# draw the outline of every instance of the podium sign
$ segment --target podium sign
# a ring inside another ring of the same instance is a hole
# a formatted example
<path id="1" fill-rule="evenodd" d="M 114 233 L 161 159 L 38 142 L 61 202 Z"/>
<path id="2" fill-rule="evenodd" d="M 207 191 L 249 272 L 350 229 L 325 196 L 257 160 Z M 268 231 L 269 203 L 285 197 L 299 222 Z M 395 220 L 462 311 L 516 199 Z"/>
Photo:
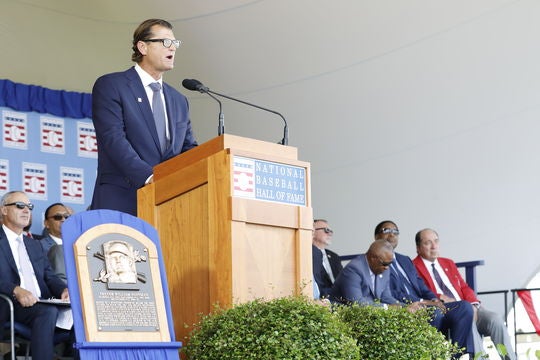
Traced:
<path id="1" fill-rule="evenodd" d="M 289 165 L 237 156 L 233 156 L 233 163 L 234 168 L 233 172 L 234 190 L 233 196 L 235 196 L 295 205 L 306 206 L 306 169 L 302 167 Z"/>
<path id="2" fill-rule="evenodd" d="M 296 294 L 312 295 L 312 277 L 311 250 L 313 217 L 311 209 L 309 163 L 297 160 L 297 148 L 229 135 L 222 135 L 154 167 L 154 182 L 138 190 L 138 216 L 154 226 L 160 235 L 171 298 L 176 333 L 185 338 L 191 329 L 184 327 L 198 322 L 200 314 L 208 314 L 216 303 L 224 307 L 258 298 L 269 299 Z"/>

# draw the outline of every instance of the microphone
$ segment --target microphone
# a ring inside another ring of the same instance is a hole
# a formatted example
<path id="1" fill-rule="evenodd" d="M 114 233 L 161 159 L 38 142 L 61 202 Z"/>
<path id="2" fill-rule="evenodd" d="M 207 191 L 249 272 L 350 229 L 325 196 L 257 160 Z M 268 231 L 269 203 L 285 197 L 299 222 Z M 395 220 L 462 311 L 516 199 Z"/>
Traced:
<path id="1" fill-rule="evenodd" d="M 205 93 L 218 102 L 219 106 L 218 125 L 218 136 L 224 134 L 224 115 L 222 111 L 222 105 L 221 101 L 211 94 L 210 93 L 208 88 L 203 85 L 200 81 L 193 79 L 184 79 L 182 82 L 183 87 L 189 90 L 196 91 L 203 93 Z"/>
<path id="2" fill-rule="evenodd" d="M 276 111 L 235 98 L 211 90 L 205 86 L 199 81 L 195 79 L 184 79 L 182 84 L 185 88 L 189 90 L 198 91 L 202 93 L 206 93 L 217 101 L 219 101 L 212 94 L 232 100 L 250 106 L 269 112 L 273 113 L 281 117 L 284 123 L 284 134 L 283 138 L 279 144 L 288 145 L 288 125 L 286 120 L 283 115 Z M 221 108 L 221 102 L 220 104 L 220 110 Z"/>
<path id="3" fill-rule="evenodd" d="M 204 86 L 201 82 L 195 79 L 183 79 L 182 84 L 186 89 L 194 91 L 198 91 L 202 93 L 206 93 L 210 90 L 208 88 Z"/>

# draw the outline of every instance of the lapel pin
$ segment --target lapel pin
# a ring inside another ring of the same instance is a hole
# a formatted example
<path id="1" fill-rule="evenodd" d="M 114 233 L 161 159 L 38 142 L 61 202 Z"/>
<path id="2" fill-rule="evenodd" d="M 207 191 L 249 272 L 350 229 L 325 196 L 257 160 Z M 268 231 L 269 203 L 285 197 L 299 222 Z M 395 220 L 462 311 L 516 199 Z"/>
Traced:
<path id="1" fill-rule="evenodd" d="M 137 97 L 137 101 L 140 103 L 142 103 L 142 98 L 139 97 L 138 99 Z"/>

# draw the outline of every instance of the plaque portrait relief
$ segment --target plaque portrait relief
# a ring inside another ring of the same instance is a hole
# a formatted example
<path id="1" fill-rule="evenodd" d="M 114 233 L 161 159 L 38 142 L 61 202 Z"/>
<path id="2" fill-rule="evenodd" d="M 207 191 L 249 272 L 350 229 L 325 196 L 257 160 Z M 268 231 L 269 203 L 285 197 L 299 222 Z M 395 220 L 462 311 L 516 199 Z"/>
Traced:
<path id="1" fill-rule="evenodd" d="M 114 283 L 130 283 L 135 284 L 137 281 L 137 273 L 135 265 L 135 260 L 132 247 L 127 243 L 123 241 L 110 241 L 103 244 L 103 249 L 105 258 L 107 282 Z"/>
<path id="2" fill-rule="evenodd" d="M 101 259 L 104 263 L 104 268 L 100 270 L 98 277 L 93 280 L 98 281 L 108 284 L 108 288 L 113 289 L 121 288 L 126 289 L 137 289 L 137 286 L 129 286 L 129 284 L 136 285 L 138 281 L 146 283 L 146 276 L 143 272 L 138 272 L 136 266 L 136 262 L 146 261 L 146 256 L 140 254 L 138 250 L 134 250 L 134 247 L 129 242 L 120 240 L 113 240 L 102 243 L 102 251 L 94 254 L 94 257 Z"/>

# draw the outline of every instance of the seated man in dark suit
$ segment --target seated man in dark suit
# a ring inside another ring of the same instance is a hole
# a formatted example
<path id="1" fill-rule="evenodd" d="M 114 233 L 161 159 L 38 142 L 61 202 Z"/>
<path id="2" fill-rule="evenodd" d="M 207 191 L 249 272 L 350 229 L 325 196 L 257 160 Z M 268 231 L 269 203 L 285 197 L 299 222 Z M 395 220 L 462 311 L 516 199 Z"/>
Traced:
<path id="1" fill-rule="evenodd" d="M 73 213 L 72 209 L 61 203 L 53 203 L 46 208 L 44 215 L 44 229 L 46 233 L 39 241 L 43 249 L 44 254 L 47 255 L 51 247 L 57 244 L 62 244 L 62 236 L 61 227 L 65 220 Z"/>
<path id="2" fill-rule="evenodd" d="M 341 263 L 340 255 L 326 248 L 332 243 L 333 231 L 329 226 L 327 220 L 321 219 L 315 219 L 312 234 L 312 254 L 313 274 L 320 291 L 320 295 L 323 299 L 328 296 L 331 288 L 335 280 L 343 268 Z"/>
<path id="3" fill-rule="evenodd" d="M 15 321 L 25 324 L 30 327 L 32 332 L 31 345 L 32 360 L 50 360 L 54 358 L 54 335 L 58 312 L 57 307 L 37 302 L 39 298 L 49 298 L 53 297 L 68 300 L 69 296 L 67 287 L 53 272 L 38 242 L 23 235 L 23 229 L 28 224 L 33 206 L 24 192 L 13 191 L 5 194 L 2 198 L 0 204 L 0 212 L 4 221 L 0 231 L 0 292 L 13 298 Z M 6 321 L 9 313 L 6 305 L 2 304 L 0 308 L 0 324 Z"/>
<path id="4" fill-rule="evenodd" d="M 50 262 L 51 267 L 54 272 L 63 282 L 67 284 L 67 278 L 66 273 L 64 256 L 63 249 L 63 244 L 55 244 L 48 250 L 47 256 Z"/>
<path id="5" fill-rule="evenodd" d="M 65 272 L 65 267 L 63 250 L 62 229 L 63 224 L 74 212 L 72 208 L 62 203 L 53 203 L 45 210 L 44 217 L 44 226 L 47 234 L 39 241 L 43 249 L 45 255 L 49 260 L 53 270 L 67 285 L 67 280 Z"/>
<path id="6" fill-rule="evenodd" d="M 388 268 L 393 258 L 393 248 L 385 240 L 379 240 L 372 243 L 366 253 L 358 256 L 349 262 L 337 278 L 330 292 L 331 298 L 334 302 L 349 303 L 354 302 L 366 305 L 386 306 L 399 303 L 396 299 L 392 297 L 389 286 L 390 276 Z"/>
<path id="7" fill-rule="evenodd" d="M 452 340 L 457 343 L 460 348 L 464 348 L 466 353 L 470 354 L 471 358 L 474 354 L 474 341 L 472 329 L 474 312 L 470 303 L 463 301 L 458 301 L 451 303 L 442 303 L 432 291 L 430 291 L 418 274 L 415 267 L 410 258 L 404 255 L 394 252 L 394 259 L 390 267 L 390 287 L 392 296 L 401 302 L 412 304 L 409 306 L 435 306 L 435 315 L 430 323 L 442 332 L 447 334 L 449 330 Z M 399 241 L 399 230 L 396 224 L 391 221 L 383 221 L 376 226 L 374 235 L 376 240 L 387 240 L 395 250 Z"/>

